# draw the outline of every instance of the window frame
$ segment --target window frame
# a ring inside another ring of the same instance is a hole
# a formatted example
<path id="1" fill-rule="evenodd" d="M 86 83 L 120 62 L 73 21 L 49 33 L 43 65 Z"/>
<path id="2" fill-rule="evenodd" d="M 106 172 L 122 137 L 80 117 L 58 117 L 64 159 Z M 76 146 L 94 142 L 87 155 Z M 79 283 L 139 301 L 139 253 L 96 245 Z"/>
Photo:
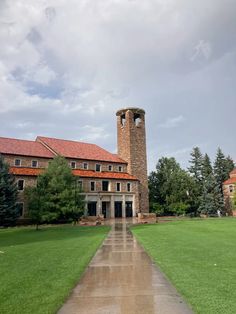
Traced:
<path id="1" fill-rule="evenodd" d="M 102 191 L 105 192 L 109 192 L 110 190 L 110 181 L 108 180 L 102 180 Z M 107 189 L 104 189 L 103 186 L 103 182 L 108 182 Z"/>
<path id="2" fill-rule="evenodd" d="M 78 189 L 83 190 L 83 180 L 79 179 L 81 180 L 77 180 L 77 185 L 76 183 L 77 188 L 80 188 Z"/>
<path id="3" fill-rule="evenodd" d="M 38 168 L 38 160 L 31 160 L 31 167 L 34 168 Z M 33 162 L 36 162 L 36 166 L 33 166 Z"/>
<path id="4" fill-rule="evenodd" d="M 123 166 L 119 165 L 118 168 L 118 172 L 123 172 Z"/>
<path id="5" fill-rule="evenodd" d="M 25 185 L 25 180 L 23 179 L 18 179 L 17 182 L 17 190 L 20 191 L 24 191 Z M 19 182 L 22 181 L 23 182 L 22 189 L 19 189 Z"/>
<path id="6" fill-rule="evenodd" d="M 131 192 L 131 182 L 127 182 L 127 192 Z"/>
<path id="7" fill-rule="evenodd" d="M 90 165 L 86 162 L 83 162 L 82 166 L 83 164 L 82 168 L 85 170 L 88 170 L 89 166 Z"/>
<path id="8" fill-rule="evenodd" d="M 116 192 L 121 192 L 121 182 L 116 182 Z M 119 188 L 118 189 L 118 187 L 119 187 Z"/>
<path id="9" fill-rule="evenodd" d="M 234 186 L 233 185 L 229 185 L 229 192 L 232 193 L 234 192 Z"/>
<path id="10" fill-rule="evenodd" d="M 90 181 L 90 190 L 91 192 L 95 192 L 96 190 L 96 181 Z M 92 190 L 92 184 L 94 184 L 94 188 Z"/>
<path id="11" fill-rule="evenodd" d="M 112 165 L 108 165 L 108 171 L 113 171 L 113 166 Z"/>
<path id="12" fill-rule="evenodd" d="M 77 168 L 76 161 L 70 161 L 70 165 L 71 169 L 76 169 Z M 76 166 L 72 167 L 72 164 Z"/>
<path id="13" fill-rule="evenodd" d="M 14 166 L 17 167 L 21 167 L 22 161 L 21 159 L 16 158 L 14 161 Z M 19 161 L 19 165 L 16 164 L 16 161 Z"/>
<path id="14" fill-rule="evenodd" d="M 102 170 L 102 165 L 97 163 L 95 165 L 95 171 L 97 172 L 101 172 Z M 97 170 L 97 166 L 99 166 L 99 170 Z"/>

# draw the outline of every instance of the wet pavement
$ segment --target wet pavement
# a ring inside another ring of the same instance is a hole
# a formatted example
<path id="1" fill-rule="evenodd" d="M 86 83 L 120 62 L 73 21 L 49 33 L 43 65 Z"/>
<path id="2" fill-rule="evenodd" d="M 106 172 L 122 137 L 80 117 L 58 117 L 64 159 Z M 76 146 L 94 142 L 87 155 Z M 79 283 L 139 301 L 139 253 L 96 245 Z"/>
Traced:
<path id="1" fill-rule="evenodd" d="M 163 314 L 188 314 L 193 313 L 188 307 L 172 285 L 168 281 L 152 261 L 144 250 L 137 242 L 129 230 L 127 220 L 112 223 L 112 229 L 100 248 L 92 260 L 83 276 L 67 301 L 59 311 L 58 314 L 131 314 L 150 314 L 154 313 Z"/>

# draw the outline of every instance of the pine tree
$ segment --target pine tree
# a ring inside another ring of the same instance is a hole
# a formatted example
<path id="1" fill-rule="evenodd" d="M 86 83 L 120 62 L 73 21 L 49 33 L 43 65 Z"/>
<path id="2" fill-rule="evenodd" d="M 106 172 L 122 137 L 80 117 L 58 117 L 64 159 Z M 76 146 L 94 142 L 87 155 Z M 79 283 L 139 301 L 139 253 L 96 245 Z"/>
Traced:
<path id="1" fill-rule="evenodd" d="M 2 156 L 0 156 L 0 225 L 3 226 L 11 226 L 15 224 L 17 219 L 19 215 L 16 202 L 17 200 L 17 188 L 13 175 L 9 173 L 9 167 L 7 163 L 5 163 Z"/>
<path id="2" fill-rule="evenodd" d="M 202 154 L 199 147 L 194 147 L 192 152 L 191 153 L 191 157 L 192 157 L 190 161 L 189 161 L 191 165 L 188 170 L 192 175 L 196 182 L 200 184 L 201 186 L 202 176 L 202 169 L 203 159 Z"/>
<path id="3" fill-rule="evenodd" d="M 230 173 L 233 169 L 234 171 L 235 165 L 233 159 L 232 160 L 231 156 L 228 155 L 226 158 L 226 170 L 228 174 L 228 178 Z"/>
<path id="4" fill-rule="evenodd" d="M 209 154 L 205 154 L 204 158 L 203 156 L 202 169 L 202 178 L 203 182 L 206 181 L 210 174 L 211 175 L 213 173 L 213 169 L 211 163 L 211 161 L 208 155 Z"/>
<path id="5" fill-rule="evenodd" d="M 230 160 L 225 158 L 225 156 L 222 151 L 221 148 L 218 148 L 214 165 L 214 173 L 217 183 L 220 188 L 220 190 L 223 197 L 223 182 L 229 178 L 229 172 L 231 171 L 232 163 L 230 167 Z"/>

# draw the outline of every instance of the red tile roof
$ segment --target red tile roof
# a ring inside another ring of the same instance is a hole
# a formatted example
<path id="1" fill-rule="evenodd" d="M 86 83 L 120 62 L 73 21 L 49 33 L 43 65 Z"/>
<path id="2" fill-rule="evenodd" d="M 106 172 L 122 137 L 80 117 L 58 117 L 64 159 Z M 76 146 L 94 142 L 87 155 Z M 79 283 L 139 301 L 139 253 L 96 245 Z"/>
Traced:
<path id="1" fill-rule="evenodd" d="M 112 179 L 131 180 L 138 180 L 136 177 L 131 175 L 127 173 L 117 172 L 99 172 L 88 170 L 84 170 L 76 169 L 72 171 L 74 175 L 82 177 L 95 178 L 101 178 Z"/>
<path id="2" fill-rule="evenodd" d="M 41 142 L 45 144 L 58 154 L 68 158 L 82 159 L 99 161 L 103 161 L 119 163 L 127 163 L 118 157 L 118 155 L 109 152 L 94 144 L 92 144 L 81 142 L 66 140 L 51 138 L 38 136 L 36 141 Z"/>
<path id="3" fill-rule="evenodd" d="M 236 175 L 236 168 L 230 172 L 230 177 L 232 175 Z"/>
<path id="4" fill-rule="evenodd" d="M 223 183 L 224 185 L 235 184 L 236 184 L 236 177 L 231 177 L 233 178 L 230 178 L 224 182 Z"/>
<path id="5" fill-rule="evenodd" d="M 40 143 L 35 141 L 24 140 L 9 138 L 0 137 L 0 153 L 5 154 L 11 154 L 25 156 L 43 157 L 48 158 L 53 158 L 54 154 L 44 146 Z"/>
<path id="6" fill-rule="evenodd" d="M 78 176 L 84 178 L 92 178 L 111 179 L 126 180 L 130 180 L 134 181 L 135 180 L 139 180 L 134 176 L 133 176 L 127 173 L 117 172 L 95 172 L 95 171 L 75 169 L 76 170 L 72 170 L 72 173 L 76 176 Z M 36 168 L 16 167 L 10 167 L 10 172 L 15 175 L 36 176 L 40 174 L 45 170 L 43 169 Z"/>

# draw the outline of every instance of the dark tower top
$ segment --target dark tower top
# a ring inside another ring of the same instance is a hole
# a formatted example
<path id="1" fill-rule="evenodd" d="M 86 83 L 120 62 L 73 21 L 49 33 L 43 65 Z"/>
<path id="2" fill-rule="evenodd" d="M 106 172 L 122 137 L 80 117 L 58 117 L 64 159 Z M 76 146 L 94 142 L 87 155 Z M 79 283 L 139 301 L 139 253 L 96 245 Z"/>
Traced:
<path id="1" fill-rule="evenodd" d="M 148 188 L 147 169 L 146 146 L 145 118 L 145 112 L 143 109 L 130 107 L 131 108 L 125 108 L 120 110 L 116 113 L 117 117 L 117 127 L 118 149 L 118 153 L 119 157 L 125 160 L 128 164 L 128 172 L 131 174 L 136 176 L 140 181 L 140 209 L 142 212 L 146 212 L 149 210 L 148 199 Z"/>

